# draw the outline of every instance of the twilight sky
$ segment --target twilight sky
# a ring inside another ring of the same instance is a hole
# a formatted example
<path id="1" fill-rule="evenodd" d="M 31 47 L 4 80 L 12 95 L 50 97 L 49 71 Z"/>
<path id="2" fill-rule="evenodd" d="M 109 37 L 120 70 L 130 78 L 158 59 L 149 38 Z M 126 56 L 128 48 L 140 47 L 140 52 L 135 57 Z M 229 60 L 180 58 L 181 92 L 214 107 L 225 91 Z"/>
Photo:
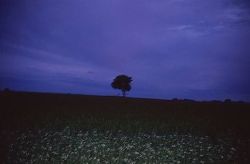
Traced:
<path id="1" fill-rule="evenodd" d="M 241 100 L 250 101 L 250 1 L 245 0 L 117 0 L 6 0 L 0 0 L 0 89 L 7 88 L 16 90 L 75 93 L 103 95 L 117 95 L 120 91 L 112 89 L 110 85 L 117 74 L 126 74 L 133 77 L 132 89 L 128 95 L 132 97 L 170 98 L 184 98 L 202 100 L 221 99 L 230 98 L 234 100 Z"/>

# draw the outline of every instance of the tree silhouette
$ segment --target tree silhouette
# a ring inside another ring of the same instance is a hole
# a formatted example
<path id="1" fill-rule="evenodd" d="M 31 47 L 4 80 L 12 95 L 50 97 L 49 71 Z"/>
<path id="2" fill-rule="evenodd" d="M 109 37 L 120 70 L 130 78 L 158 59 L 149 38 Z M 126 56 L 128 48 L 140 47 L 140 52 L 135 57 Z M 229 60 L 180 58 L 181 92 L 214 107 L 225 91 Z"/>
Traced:
<path id="1" fill-rule="evenodd" d="M 113 81 L 111 85 L 114 89 L 120 89 L 122 92 L 123 97 L 127 96 L 126 95 L 126 91 L 130 91 L 131 90 L 131 86 L 130 84 L 132 81 L 132 77 L 130 77 L 126 75 L 118 75 Z"/>

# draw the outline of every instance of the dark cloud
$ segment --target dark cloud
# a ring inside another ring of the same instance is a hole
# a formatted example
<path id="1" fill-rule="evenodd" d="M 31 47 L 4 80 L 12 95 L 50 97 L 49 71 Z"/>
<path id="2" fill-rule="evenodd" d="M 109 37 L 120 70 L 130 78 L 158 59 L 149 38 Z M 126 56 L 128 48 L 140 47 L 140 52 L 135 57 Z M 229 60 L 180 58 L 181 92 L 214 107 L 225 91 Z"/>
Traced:
<path id="1" fill-rule="evenodd" d="M 250 1 L 248 0 L 232 0 L 233 3 L 242 7 L 247 8 L 249 9 L 250 7 Z"/>

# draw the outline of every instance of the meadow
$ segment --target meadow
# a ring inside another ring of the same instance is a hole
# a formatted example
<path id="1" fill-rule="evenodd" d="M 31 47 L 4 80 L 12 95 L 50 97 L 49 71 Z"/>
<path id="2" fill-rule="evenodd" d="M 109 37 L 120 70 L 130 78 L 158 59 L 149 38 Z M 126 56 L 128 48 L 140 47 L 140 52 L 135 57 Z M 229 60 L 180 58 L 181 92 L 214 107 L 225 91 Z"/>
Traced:
<path id="1" fill-rule="evenodd" d="M 241 102 L 222 102 L 218 101 L 200 102 L 188 100 L 163 100 L 151 99 L 129 98 L 106 96 L 90 96 L 66 94 L 31 93 L 23 92 L 0 92 L 0 125 L 1 129 L 0 134 L 0 142 L 1 163 L 118 163 L 214 163 L 250 163 L 250 133 L 249 129 L 250 121 L 250 104 Z"/>

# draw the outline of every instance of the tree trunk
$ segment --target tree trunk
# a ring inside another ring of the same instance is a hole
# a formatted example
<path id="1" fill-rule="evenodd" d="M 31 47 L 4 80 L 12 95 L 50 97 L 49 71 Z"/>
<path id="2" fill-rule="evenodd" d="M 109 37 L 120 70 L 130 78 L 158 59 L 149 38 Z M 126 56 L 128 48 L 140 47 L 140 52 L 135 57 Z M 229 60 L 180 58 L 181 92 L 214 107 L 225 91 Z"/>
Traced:
<path id="1" fill-rule="evenodd" d="M 126 97 L 126 91 L 124 90 L 122 90 L 122 93 L 123 97 Z"/>

